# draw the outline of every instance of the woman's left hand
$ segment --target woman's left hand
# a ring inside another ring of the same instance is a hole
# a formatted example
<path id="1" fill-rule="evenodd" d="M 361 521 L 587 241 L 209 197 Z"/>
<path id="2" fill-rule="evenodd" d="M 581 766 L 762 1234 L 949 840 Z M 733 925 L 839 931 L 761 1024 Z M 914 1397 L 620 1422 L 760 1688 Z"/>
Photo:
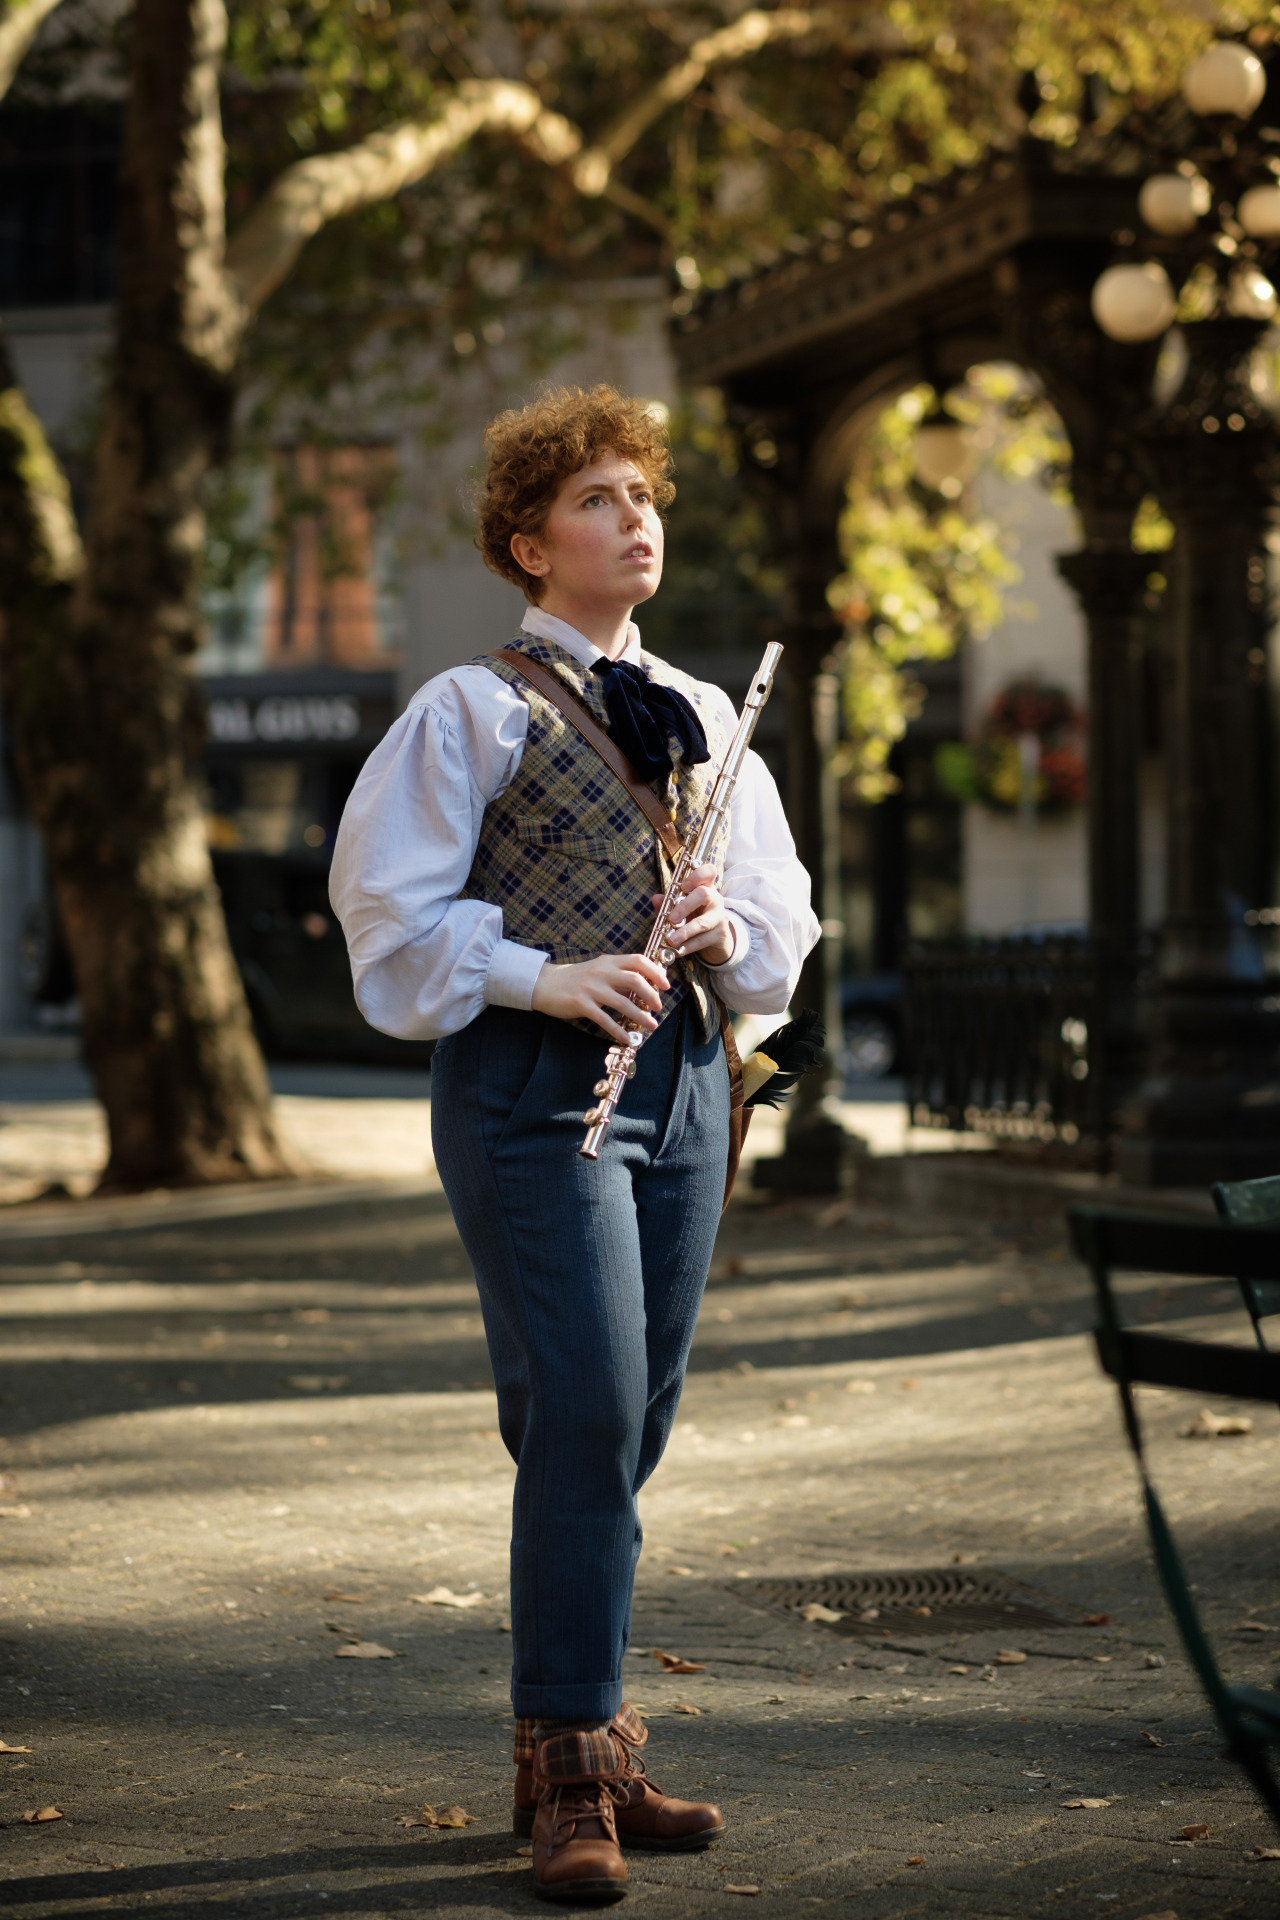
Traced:
<path id="1" fill-rule="evenodd" d="M 736 942 L 732 923 L 729 919 L 723 898 L 716 884 L 716 870 L 712 865 L 690 870 L 670 927 L 670 944 L 679 957 L 697 954 L 709 965 L 722 965 L 732 958 Z M 661 906 L 662 895 L 653 895 L 654 908 Z"/>

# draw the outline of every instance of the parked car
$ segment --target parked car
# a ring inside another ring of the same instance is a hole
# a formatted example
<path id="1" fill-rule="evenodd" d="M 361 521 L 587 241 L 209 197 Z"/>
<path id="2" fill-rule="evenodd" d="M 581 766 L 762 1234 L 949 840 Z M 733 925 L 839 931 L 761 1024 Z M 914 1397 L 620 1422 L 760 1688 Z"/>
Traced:
<path id="1" fill-rule="evenodd" d="M 208 739 L 203 766 L 207 826 L 215 876 L 222 893 L 230 941 L 263 1049 L 270 1055 L 425 1065 L 433 1043 L 401 1041 L 371 1028 L 356 1006 L 343 934 L 328 901 L 328 873 L 342 809 L 365 758 L 384 734 L 396 711 L 394 674 L 320 668 L 209 679 Z M 52 903 L 44 899 L 29 910 L 20 941 L 21 979 L 44 1024 L 71 1025 L 75 1012 L 71 969 Z"/>
<path id="2" fill-rule="evenodd" d="M 842 986 L 844 1049 L 844 1071 L 846 1080 L 868 1082 L 882 1079 L 901 1069 L 901 1015 L 902 981 L 898 973 L 847 979 Z"/>

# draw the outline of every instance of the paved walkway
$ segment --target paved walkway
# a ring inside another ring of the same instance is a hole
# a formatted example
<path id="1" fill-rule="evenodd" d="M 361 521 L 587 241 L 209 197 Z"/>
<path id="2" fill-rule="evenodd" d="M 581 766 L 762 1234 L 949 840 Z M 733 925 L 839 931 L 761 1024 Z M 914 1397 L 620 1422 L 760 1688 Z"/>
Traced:
<path id="1" fill-rule="evenodd" d="M 504 1559 L 512 1468 L 499 1442 L 474 1285 L 441 1196 L 421 1173 L 381 1188 L 318 1183 L 299 1196 L 249 1194 L 16 1210 L 0 1216 L 3 1615 L 7 1622 L 0 1716 L 1 1752 L 0 1899 L 14 1915 L 358 1916 L 533 1914 L 529 1866 L 509 1832 Z M 650 1489 L 627 1691 L 650 1718 L 652 1770 L 671 1790 L 719 1798 L 731 1824 L 724 1843 L 697 1859 L 634 1858 L 632 1907 L 658 1916 L 731 1911 L 745 1897 L 763 1914 L 1034 1916 L 1259 1920 L 1280 1910 L 1280 1864 L 1249 1857 L 1279 1839 L 1226 1762 L 1153 1587 L 1111 1392 L 1091 1358 L 1083 1281 L 1054 1233 L 1036 1240 L 843 1205 L 767 1206 L 746 1199 L 726 1218 L 675 1441 Z M 1169 1393 L 1144 1399 L 1158 1466 L 1231 1672 L 1268 1680 L 1280 1625 L 1273 1510 L 1280 1414 L 1255 1409 L 1251 1436 L 1207 1443 L 1178 1437 L 1197 1406 Z M 948 1631 L 945 1606 L 895 1624 L 804 1621 L 796 1582 L 906 1570 L 1026 1582 L 1045 1617 L 1000 1611 Z M 1134 1286 L 1133 1311 L 1245 1339 L 1230 1289 Z M 475 1816 L 463 1830 L 402 1825 L 424 1802 Z M 662 1670 L 654 1646 L 705 1668 L 685 1677 Z M 51 1805 L 63 1818 L 27 1824 L 22 1814 Z M 349 1656 L 372 1641 L 393 1657 Z"/>

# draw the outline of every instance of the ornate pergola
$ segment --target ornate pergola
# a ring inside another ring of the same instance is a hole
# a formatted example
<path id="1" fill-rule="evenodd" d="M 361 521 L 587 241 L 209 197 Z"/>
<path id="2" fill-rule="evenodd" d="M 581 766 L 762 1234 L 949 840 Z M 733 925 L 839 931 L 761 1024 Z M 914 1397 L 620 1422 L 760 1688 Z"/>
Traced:
<path id="1" fill-rule="evenodd" d="M 1249 377 L 1264 320 L 1213 317 L 1187 329 L 1180 380 L 1155 382 L 1159 343 L 1122 344 L 1102 333 L 1089 306 L 1096 279 L 1139 234 L 1138 187 L 1191 117 L 1174 102 L 1143 123 L 1084 129 L 1074 148 L 1057 149 L 1030 137 L 984 166 L 880 210 L 875 220 L 798 245 L 793 256 L 704 296 L 675 324 L 674 346 L 683 379 L 722 388 L 749 449 L 762 447 L 778 557 L 788 577 L 786 652 L 791 822 L 810 872 L 823 873 L 821 756 L 814 741 L 814 682 L 839 635 L 825 593 L 842 565 L 836 527 L 858 438 L 897 392 L 925 379 L 944 391 L 977 362 L 1013 360 L 1037 377 L 1060 413 L 1073 450 L 1072 486 L 1084 543 L 1057 563 L 1080 600 L 1087 632 L 1090 722 L 1089 905 L 1103 1031 L 1091 1035 L 1091 1052 L 1116 1092 L 1109 1120 L 1119 1170 L 1146 1185 L 1280 1170 L 1280 1003 L 1260 916 L 1274 887 L 1265 553 L 1277 442 L 1275 419 Z M 1169 901 L 1157 977 L 1138 993 L 1133 963 L 1139 929 L 1140 613 L 1151 561 L 1130 546 L 1134 511 L 1151 490 L 1175 524 L 1162 712 L 1168 787 Z M 801 1187 L 835 1179 L 836 1132 L 813 1097 L 792 1113 L 787 1158 Z M 823 1006 L 841 947 L 834 926 L 809 963 L 800 998 Z"/>

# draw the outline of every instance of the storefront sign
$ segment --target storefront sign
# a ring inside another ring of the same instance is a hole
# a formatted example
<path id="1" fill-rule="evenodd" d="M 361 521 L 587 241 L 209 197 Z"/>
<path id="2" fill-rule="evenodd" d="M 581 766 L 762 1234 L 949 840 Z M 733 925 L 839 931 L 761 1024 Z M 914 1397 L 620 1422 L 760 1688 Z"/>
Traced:
<path id="1" fill-rule="evenodd" d="M 242 697 L 224 697 L 211 699 L 208 710 L 210 740 L 213 744 L 304 743 L 353 740 L 360 732 L 360 703 L 353 695 L 299 696 L 272 695 L 255 702 Z"/>

